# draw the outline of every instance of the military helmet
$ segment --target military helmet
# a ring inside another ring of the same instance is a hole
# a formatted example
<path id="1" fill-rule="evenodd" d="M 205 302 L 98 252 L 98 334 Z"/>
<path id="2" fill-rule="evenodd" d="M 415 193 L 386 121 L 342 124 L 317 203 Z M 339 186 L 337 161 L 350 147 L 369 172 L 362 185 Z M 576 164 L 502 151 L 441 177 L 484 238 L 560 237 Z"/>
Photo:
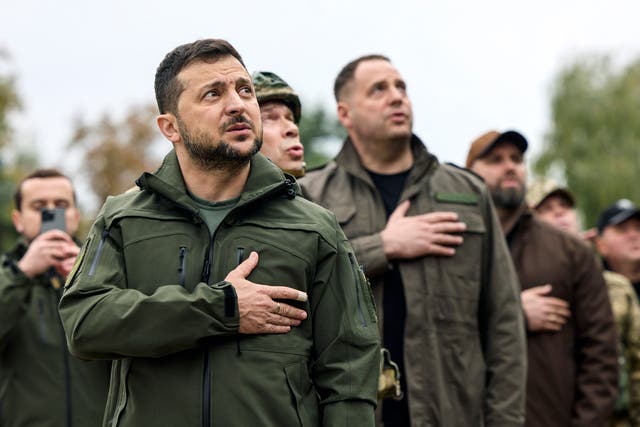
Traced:
<path id="1" fill-rule="evenodd" d="M 266 102 L 273 101 L 280 101 L 286 104 L 291 109 L 296 125 L 299 121 L 301 116 L 301 104 L 297 94 L 284 80 L 274 73 L 265 71 L 257 71 L 253 73 L 252 78 L 255 89 L 258 102 L 261 105 Z"/>

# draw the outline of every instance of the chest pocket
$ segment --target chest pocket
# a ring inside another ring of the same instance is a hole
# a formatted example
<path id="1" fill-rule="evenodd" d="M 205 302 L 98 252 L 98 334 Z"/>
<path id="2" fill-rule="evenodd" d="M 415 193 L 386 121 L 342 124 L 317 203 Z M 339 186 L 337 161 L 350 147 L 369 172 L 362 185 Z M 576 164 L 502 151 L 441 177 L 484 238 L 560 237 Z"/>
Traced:
<path id="1" fill-rule="evenodd" d="M 316 272 L 308 257 L 315 256 L 315 251 L 305 243 L 310 240 L 306 232 L 299 230 L 287 230 L 275 234 L 284 238 L 278 241 L 268 236 L 261 227 L 250 226 L 245 225 L 240 236 L 234 231 L 234 237 L 216 242 L 217 259 L 216 276 L 219 279 L 247 258 L 253 250 L 259 254 L 258 264 L 247 278 L 251 282 L 263 285 L 285 286 L 308 292 Z M 258 350 L 270 352 L 306 355 L 310 352 L 312 325 L 310 319 L 286 334 L 239 335 L 238 348 L 244 351 Z M 310 313 L 310 303 L 291 300 L 283 300 L 284 303 L 297 307 Z"/>
<path id="2" fill-rule="evenodd" d="M 159 286 L 174 285 L 179 285 L 191 292 L 199 281 L 200 282 L 209 239 L 207 233 L 196 225 L 187 222 L 154 220 L 146 218 L 132 218 L 120 223 L 124 243 L 123 255 L 127 277 L 128 287 L 137 289 L 147 295 L 152 294 Z"/>
<path id="3" fill-rule="evenodd" d="M 459 220 L 465 223 L 467 228 L 463 234 L 462 232 L 463 243 L 455 248 L 456 252 L 454 256 L 450 257 L 442 257 L 438 259 L 439 263 L 445 274 L 456 276 L 468 281 L 479 283 L 481 271 L 483 244 L 486 234 L 486 227 L 482 216 L 476 212 L 458 212 Z"/>

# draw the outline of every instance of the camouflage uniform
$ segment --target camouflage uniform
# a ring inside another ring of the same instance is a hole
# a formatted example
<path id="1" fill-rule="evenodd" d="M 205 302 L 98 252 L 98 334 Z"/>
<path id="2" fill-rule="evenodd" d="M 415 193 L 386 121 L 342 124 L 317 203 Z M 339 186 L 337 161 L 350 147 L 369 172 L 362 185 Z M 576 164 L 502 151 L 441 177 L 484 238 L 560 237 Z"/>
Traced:
<path id="1" fill-rule="evenodd" d="M 620 384 L 619 397 L 616 403 L 616 410 L 611 425 L 617 427 L 640 427 L 640 306 L 636 295 L 628 279 L 621 275 L 610 271 L 605 271 L 604 275 L 620 339 L 619 343 L 620 365 Z"/>

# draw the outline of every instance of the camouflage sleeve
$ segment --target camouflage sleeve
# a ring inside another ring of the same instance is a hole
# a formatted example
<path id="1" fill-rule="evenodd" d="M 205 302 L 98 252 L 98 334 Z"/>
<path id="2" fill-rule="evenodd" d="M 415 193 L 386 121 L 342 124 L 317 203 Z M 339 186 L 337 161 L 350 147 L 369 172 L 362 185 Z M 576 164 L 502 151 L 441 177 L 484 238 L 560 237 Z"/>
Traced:
<path id="1" fill-rule="evenodd" d="M 636 427 L 640 427 L 640 304 L 633 288 L 629 286 L 629 315 L 626 353 L 629 376 L 629 403 L 630 425 Z"/>

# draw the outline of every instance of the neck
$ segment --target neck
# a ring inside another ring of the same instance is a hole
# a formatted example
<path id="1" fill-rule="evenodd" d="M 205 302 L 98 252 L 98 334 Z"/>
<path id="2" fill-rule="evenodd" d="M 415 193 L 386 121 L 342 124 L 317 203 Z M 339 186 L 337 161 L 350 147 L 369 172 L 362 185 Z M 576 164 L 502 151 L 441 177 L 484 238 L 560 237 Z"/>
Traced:
<path id="1" fill-rule="evenodd" d="M 506 236 L 509 233 L 515 225 L 519 216 L 520 211 L 520 207 L 514 209 L 512 208 L 507 208 L 496 206 L 496 212 L 500 221 L 502 230 Z"/>
<path id="2" fill-rule="evenodd" d="M 189 161 L 179 157 L 179 162 L 184 180 L 188 190 L 192 194 L 202 199 L 214 202 L 228 200 L 240 196 L 248 177 L 250 169 L 250 162 L 240 168 L 231 170 L 227 169 L 207 170 L 200 169 L 196 165 Z"/>
<path id="3" fill-rule="evenodd" d="M 373 141 L 369 140 L 365 142 L 361 141 L 354 135 L 349 135 L 364 167 L 373 172 L 383 174 L 391 174 L 403 172 L 409 169 L 413 164 L 413 154 L 411 148 L 411 139 Z"/>
<path id="4" fill-rule="evenodd" d="M 617 273 L 621 274 L 629 279 L 633 283 L 640 282 L 640 262 L 614 262 L 608 259 L 607 261 L 610 267 Z"/>

